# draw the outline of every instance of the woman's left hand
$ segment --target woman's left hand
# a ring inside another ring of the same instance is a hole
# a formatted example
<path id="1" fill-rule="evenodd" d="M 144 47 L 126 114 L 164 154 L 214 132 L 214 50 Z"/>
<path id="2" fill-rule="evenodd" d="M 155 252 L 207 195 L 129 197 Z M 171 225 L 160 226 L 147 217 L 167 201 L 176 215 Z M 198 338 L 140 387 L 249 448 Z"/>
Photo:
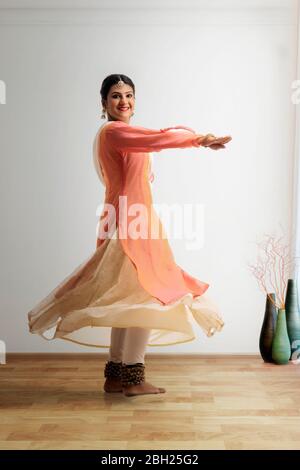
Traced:
<path id="1" fill-rule="evenodd" d="M 225 148 L 225 144 L 232 140 L 232 137 L 228 135 L 227 136 L 217 137 L 215 135 L 211 134 L 206 134 L 208 135 L 198 135 L 198 143 L 204 147 L 208 147 L 213 149 L 216 150 L 223 148 Z"/>
<path id="2" fill-rule="evenodd" d="M 210 149 L 216 150 L 224 148 L 226 148 L 224 144 L 220 144 L 216 143 L 214 144 L 212 144 L 205 147 L 207 147 L 212 148 Z"/>

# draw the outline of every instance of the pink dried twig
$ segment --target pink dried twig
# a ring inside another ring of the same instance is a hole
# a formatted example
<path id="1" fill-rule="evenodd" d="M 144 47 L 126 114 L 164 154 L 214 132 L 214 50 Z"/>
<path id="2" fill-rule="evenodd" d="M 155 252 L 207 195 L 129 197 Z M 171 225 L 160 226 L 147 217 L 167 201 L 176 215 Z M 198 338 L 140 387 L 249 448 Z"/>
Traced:
<path id="1" fill-rule="evenodd" d="M 291 270 L 294 265 L 296 259 L 300 258 L 296 256 L 294 257 L 291 256 L 291 244 L 283 244 L 282 240 L 283 236 L 277 239 L 273 236 L 265 234 L 266 239 L 258 243 L 257 244 L 261 253 L 258 254 L 256 265 L 248 264 L 248 266 L 257 280 L 260 288 L 268 297 L 276 308 L 285 308 L 285 296 L 287 284 L 287 279 L 290 275 Z M 275 293 L 275 302 L 271 296 L 270 292 Z"/>

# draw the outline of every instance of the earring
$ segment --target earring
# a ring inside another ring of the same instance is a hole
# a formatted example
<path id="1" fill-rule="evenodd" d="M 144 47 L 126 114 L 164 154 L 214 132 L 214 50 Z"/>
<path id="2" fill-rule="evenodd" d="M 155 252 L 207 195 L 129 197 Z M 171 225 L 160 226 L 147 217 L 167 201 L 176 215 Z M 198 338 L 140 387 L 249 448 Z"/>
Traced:
<path id="1" fill-rule="evenodd" d="M 102 109 L 102 112 L 101 119 L 105 119 L 106 117 L 105 113 L 105 109 Z"/>

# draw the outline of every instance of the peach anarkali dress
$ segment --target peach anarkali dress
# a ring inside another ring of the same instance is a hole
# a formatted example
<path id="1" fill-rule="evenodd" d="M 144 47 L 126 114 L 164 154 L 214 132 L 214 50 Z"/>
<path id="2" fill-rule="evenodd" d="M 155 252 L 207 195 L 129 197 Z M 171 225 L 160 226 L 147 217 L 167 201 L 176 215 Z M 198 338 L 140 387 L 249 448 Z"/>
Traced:
<path id="1" fill-rule="evenodd" d="M 98 347 L 109 347 L 111 328 L 141 327 L 151 329 L 148 346 L 161 346 L 191 341 L 196 338 L 194 325 L 199 325 L 207 336 L 222 329 L 224 324 L 218 307 L 206 293 L 209 284 L 191 276 L 176 263 L 161 222 L 153 207 L 150 181 L 154 180 L 151 166 L 152 152 L 159 152 L 164 149 L 198 147 L 195 131 L 185 126 L 175 126 L 158 130 L 129 125 L 121 121 L 109 121 L 100 127 L 94 140 L 93 153 L 95 167 L 99 177 L 105 185 L 105 195 L 104 208 L 100 217 L 95 251 L 28 313 L 29 328 L 31 333 L 36 333 L 48 340 L 59 338 L 84 345 Z M 142 209 L 142 231 L 140 237 L 132 236 L 130 208 L 137 203 Z"/>

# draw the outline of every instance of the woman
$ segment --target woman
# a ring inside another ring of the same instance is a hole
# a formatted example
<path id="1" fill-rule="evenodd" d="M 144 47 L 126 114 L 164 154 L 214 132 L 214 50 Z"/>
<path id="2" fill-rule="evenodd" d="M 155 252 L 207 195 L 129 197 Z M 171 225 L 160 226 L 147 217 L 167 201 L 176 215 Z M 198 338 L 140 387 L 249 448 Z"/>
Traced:
<path id="1" fill-rule="evenodd" d="M 159 152 L 166 148 L 209 147 L 215 150 L 225 148 L 225 144 L 231 140 L 230 136 L 218 138 L 211 134 L 203 136 L 184 126 L 154 130 L 128 124 L 135 108 L 135 87 L 131 79 L 124 75 L 112 74 L 105 78 L 101 87 L 103 113 L 107 112 L 107 121 L 100 128 L 94 140 L 93 154 L 97 173 L 106 187 L 104 208 L 99 220 L 96 250 L 28 314 L 30 332 L 39 334 L 49 340 L 59 338 L 90 346 L 109 347 L 109 356 L 105 366 L 104 375 L 106 379 L 104 386 L 106 392 L 122 392 L 126 396 L 160 393 L 164 393 L 165 389 L 146 382 L 144 358 L 146 346 L 168 345 L 194 340 L 195 336 L 189 316 L 194 318 L 208 336 L 221 329 L 224 324 L 217 307 L 204 293 L 210 285 L 191 276 L 176 264 L 161 222 L 153 207 L 150 183 L 154 177 L 151 171 L 151 151 Z M 44 334 L 54 327 L 54 334 L 50 338 Z M 99 339 L 100 327 L 103 340 Z M 138 211 L 140 216 L 132 218 Z"/>

